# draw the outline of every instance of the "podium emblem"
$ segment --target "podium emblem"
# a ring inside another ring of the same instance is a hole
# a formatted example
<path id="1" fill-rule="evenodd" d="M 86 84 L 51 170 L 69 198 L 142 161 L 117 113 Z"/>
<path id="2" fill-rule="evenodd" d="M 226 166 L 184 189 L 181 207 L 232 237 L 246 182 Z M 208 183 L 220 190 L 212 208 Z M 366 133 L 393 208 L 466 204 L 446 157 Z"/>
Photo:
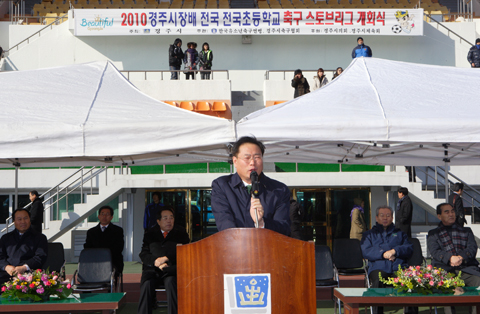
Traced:
<path id="1" fill-rule="evenodd" d="M 270 274 L 226 274 L 224 277 L 225 301 L 225 313 L 232 314 L 246 313 L 255 314 L 260 313 L 271 314 L 271 297 L 270 293 L 271 289 Z"/>

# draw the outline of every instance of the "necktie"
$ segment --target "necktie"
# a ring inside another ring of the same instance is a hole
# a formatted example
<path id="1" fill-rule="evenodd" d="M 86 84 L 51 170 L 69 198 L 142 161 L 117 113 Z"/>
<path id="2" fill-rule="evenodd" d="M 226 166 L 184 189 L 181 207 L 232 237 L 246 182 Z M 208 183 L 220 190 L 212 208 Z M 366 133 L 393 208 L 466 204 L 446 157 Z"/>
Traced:
<path id="1" fill-rule="evenodd" d="M 164 238 L 166 238 L 168 233 L 168 232 L 165 231 L 163 234 Z"/>
<path id="2" fill-rule="evenodd" d="M 106 228 L 105 226 L 101 226 L 102 233 L 103 232 L 104 232 Z"/>
<path id="3" fill-rule="evenodd" d="M 249 194 L 250 196 L 251 192 L 252 185 L 248 185 L 246 186 L 248 194 Z"/>

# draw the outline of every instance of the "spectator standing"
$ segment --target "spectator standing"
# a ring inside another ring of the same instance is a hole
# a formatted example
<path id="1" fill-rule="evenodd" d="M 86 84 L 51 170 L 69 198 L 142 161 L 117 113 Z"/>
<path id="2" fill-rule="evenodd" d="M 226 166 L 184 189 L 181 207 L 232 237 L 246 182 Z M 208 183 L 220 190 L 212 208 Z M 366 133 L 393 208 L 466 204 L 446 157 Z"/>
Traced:
<path id="1" fill-rule="evenodd" d="M 32 229 L 38 233 L 42 233 L 42 227 L 44 212 L 44 208 L 42 199 L 40 198 L 38 193 L 36 190 L 32 190 L 29 194 L 29 198 L 32 203 L 29 208 L 31 225 Z"/>
<path id="2" fill-rule="evenodd" d="M 213 53 L 209 46 L 210 45 L 206 42 L 202 45 L 202 49 L 199 55 L 199 62 L 201 77 L 202 80 L 206 79 L 207 80 L 211 79 L 210 78 L 210 71 L 212 67 Z M 201 71 L 203 70 L 209 70 L 207 71 Z"/>
<path id="3" fill-rule="evenodd" d="M 157 214 L 164 206 L 165 205 L 160 202 L 160 196 L 161 196 L 159 192 L 154 192 L 152 195 L 153 202 L 147 205 L 145 209 L 144 218 L 144 228 L 145 232 L 149 229 L 153 227 L 157 226 Z"/>
<path id="4" fill-rule="evenodd" d="M 411 225 L 413 209 L 413 205 L 411 200 L 408 194 L 408 189 L 405 187 L 401 187 L 398 191 L 398 197 L 399 199 L 397 205 L 395 217 L 395 227 L 401 230 L 410 238 L 411 236 Z"/>
<path id="5" fill-rule="evenodd" d="M 180 69 L 184 55 L 184 54 L 181 48 L 182 44 L 182 42 L 180 38 L 175 39 L 175 40 L 173 45 L 170 45 L 169 50 L 169 66 L 171 71 L 171 80 L 177 80 L 178 78 L 178 72 L 175 71 L 181 70 Z"/>
<path id="6" fill-rule="evenodd" d="M 307 80 L 303 75 L 301 70 L 297 69 L 294 73 L 294 77 L 292 81 L 291 85 L 294 89 L 295 87 L 294 98 L 301 96 L 310 92 L 310 87 Z"/>
<path id="7" fill-rule="evenodd" d="M 313 91 L 322 87 L 328 84 L 328 80 L 324 74 L 324 72 L 323 68 L 319 68 L 315 77 L 314 75 L 314 80 Z"/>
<path id="8" fill-rule="evenodd" d="M 184 56 L 185 70 L 186 79 L 189 80 L 189 78 L 195 79 L 195 72 L 197 71 L 191 71 L 193 70 L 197 70 L 197 65 L 199 61 L 199 56 L 197 50 L 196 51 L 197 44 L 193 42 L 189 42 L 187 45 L 188 49 L 186 51 Z"/>
<path id="9" fill-rule="evenodd" d="M 360 198 L 355 198 L 354 201 L 355 206 L 353 208 L 350 215 L 351 219 L 351 223 L 350 238 L 353 239 L 357 239 L 361 241 L 363 233 L 367 230 L 367 227 L 364 216 L 364 201 Z"/>
<path id="10" fill-rule="evenodd" d="M 477 38 L 474 46 L 471 47 L 468 53 L 467 58 L 467 59 L 470 64 L 472 68 L 480 68 L 480 38 Z"/>
<path id="11" fill-rule="evenodd" d="M 382 278 L 393 277 L 394 272 L 398 270 L 398 266 L 406 267 L 408 258 L 410 258 L 413 252 L 413 246 L 408 240 L 407 235 L 393 225 L 393 209 L 385 205 L 377 208 L 376 213 L 376 225 L 370 230 L 364 233 L 361 243 L 363 257 L 368 260 L 368 276 L 370 280 L 372 288 L 381 288 L 386 287 L 384 283 L 380 282 L 379 277 L 380 273 Z M 373 314 L 383 314 L 383 307 L 373 307 Z M 413 308 L 412 310 L 405 312 L 414 312 Z"/>
<path id="12" fill-rule="evenodd" d="M 336 77 L 337 78 L 341 73 L 342 75 L 343 69 L 342 67 L 338 67 L 335 72 L 332 78 L 333 81 Z"/>
<path id="13" fill-rule="evenodd" d="M 459 226 L 463 227 L 466 222 L 464 215 L 464 210 L 462 197 L 461 197 L 463 193 L 464 187 L 463 183 L 458 182 L 454 184 L 453 191 L 449 196 L 448 201 L 449 199 L 449 204 L 454 208 L 456 217 L 456 222 Z"/>
<path id="14" fill-rule="evenodd" d="M 353 49 L 352 54 L 352 58 L 365 57 L 372 57 L 372 51 L 369 46 L 365 45 L 362 37 L 358 37 L 357 42 L 358 45 Z"/>

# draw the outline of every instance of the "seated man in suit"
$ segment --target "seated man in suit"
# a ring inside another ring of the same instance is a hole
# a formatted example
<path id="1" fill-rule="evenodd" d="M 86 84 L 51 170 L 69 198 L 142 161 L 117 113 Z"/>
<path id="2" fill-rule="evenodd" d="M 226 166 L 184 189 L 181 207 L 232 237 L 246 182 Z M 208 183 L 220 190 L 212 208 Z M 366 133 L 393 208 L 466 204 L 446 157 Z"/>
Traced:
<path id="1" fill-rule="evenodd" d="M 141 289 L 138 310 L 138 314 L 151 314 L 153 303 L 155 299 L 155 288 L 163 282 L 166 290 L 168 306 L 168 314 L 177 314 L 177 292 L 176 269 L 176 245 L 189 243 L 189 237 L 184 228 L 174 225 L 174 210 L 172 206 L 164 206 L 157 214 L 157 226 L 150 229 L 144 234 L 142 249 L 139 255 L 143 263 L 143 268 L 141 282 Z"/>
<path id="2" fill-rule="evenodd" d="M 220 231 L 230 228 L 253 228 L 258 216 L 258 227 L 272 230 L 288 236 L 290 232 L 290 192 L 286 185 L 278 181 L 269 178 L 263 174 L 263 156 L 265 149 L 264 145 L 254 137 L 242 137 L 232 147 L 232 160 L 237 172 L 234 174 L 220 177 L 212 182 L 212 192 L 211 201 L 212 211 L 215 217 L 217 228 Z M 251 177 L 252 170 L 257 172 L 259 180 L 258 198 L 253 198 L 250 190 L 252 186 Z"/>
<path id="3" fill-rule="evenodd" d="M 407 267 L 406 260 L 410 258 L 413 252 L 413 245 L 409 242 L 406 234 L 399 229 L 395 228 L 393 221 L 393 209 L 385 205 L 377 208 L 376 213 L 376 225 L 370 230 L 364 232 L 361 243 L 363 257 L 368 260 L 368 276 L 370 280 L 372 288 L 381 288 L 386 286 L 379 280 L 379 273 L 383 278 L 394 277 L 393 273 L 398 270 L 398 266 Z M 373 313 L 383 313 L 383 307 L 373 307 Z M 408 310 L 405 312 L 414 312 L 415 309 Z"/>
<path id="4" fill-rule="evenodd" d="M 25 272 L 41 268 L 45 262 L 47 257 L 48 244 L 46 236 L 40 233 L 35 232 L 31 227 L 30 212 L 25 209 L 16 209 L 12 215 L 15 227 L 15 229 L 1 237 L 0 242 L 0 284 L 4 283 L 17 273 L 22 274 Z"/>
<path id="5" fill-rule="evenodd" d="M 469 227 L 462 227 L 456 223 L 456 212 L 452 205 L 448 203 L 441 203 L 436 207 L 437 216 L 441 221 L 437 228 L 430 230 L 428 234 L 427 243 L 428 249 L 432 257 L 432 266 L 440 268 L 452 273 L 457 274 L 461 271 L 461 279 L 464 280 L 466 286 L 480 286 L 480 274 L 479 263 L 476 258 L 477 250 L 478 249 L 473 232 Z M 445 308 L 446 312 L 449 312 L 450 308 Z"/>
<path id="6" fill-rule="evenodd" d="M 122 253 L 124 248 L 124 237 L 123 228 L 122 228 L 111 223 L 114 215 L 114 211 L 112 207 L 108 206 L 102 206 L 99 210 L 98 217 L 100 221 L 98 225 L 88 230 L 85 245 L 84 243 L 84 248 L 107 248 L 111 250 L 112 262 L 115 269 L 115 273 L 116 285 L 118 282 L 118 277 L 123 271 L 124 266 L 123 255 Z"/>

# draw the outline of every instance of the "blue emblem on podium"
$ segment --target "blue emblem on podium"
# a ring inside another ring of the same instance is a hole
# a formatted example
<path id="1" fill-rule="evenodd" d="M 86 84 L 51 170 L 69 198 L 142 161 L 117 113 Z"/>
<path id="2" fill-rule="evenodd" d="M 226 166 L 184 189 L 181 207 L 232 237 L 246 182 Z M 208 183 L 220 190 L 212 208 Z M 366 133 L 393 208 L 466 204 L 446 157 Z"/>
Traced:
<path id="1" fill-rule="evenodd" d="M 267 276 L 253 275 L 255 276 L 238 276 L 234 278 L 235 282 L 236 298 L 237 308 L 265 308 L 267 305 L 267 300 L 269 288 L 269 280 Z"/>
<path id="2" fill-rule="evenodd" d="M 256 313 L 263 313 L 267 314 L 271 313 L 271 287 L 270 274 L 224 274 L 225 296 L 225 313 Z"/>

